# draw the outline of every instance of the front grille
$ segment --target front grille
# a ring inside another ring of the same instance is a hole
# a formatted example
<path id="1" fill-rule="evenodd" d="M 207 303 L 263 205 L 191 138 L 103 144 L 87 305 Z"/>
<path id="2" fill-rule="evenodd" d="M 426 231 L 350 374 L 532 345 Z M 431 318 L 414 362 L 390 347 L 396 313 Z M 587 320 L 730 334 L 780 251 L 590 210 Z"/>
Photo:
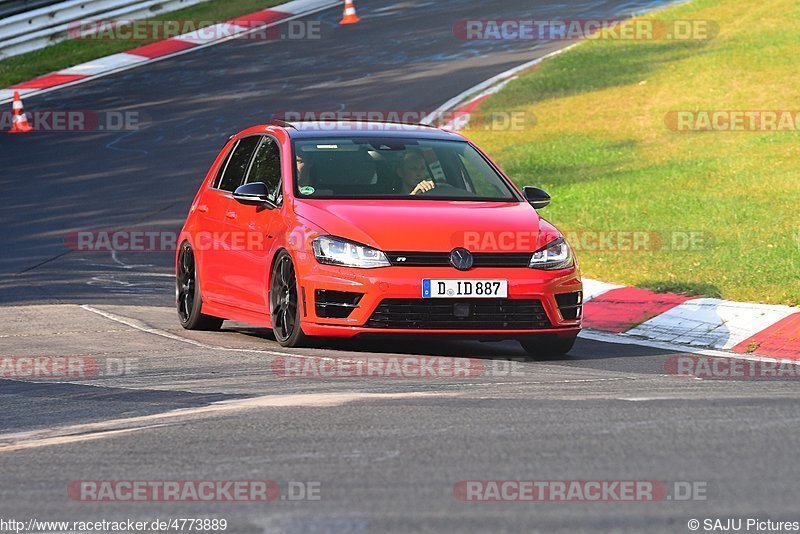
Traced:
<path id="1" fill-rule="evenodd" d="M 581 317 L 582 309 L 582 292 L 572 292 L 574 293 L 558 294 L 554 296 L 562 316 L 566 320 L 576 320 Z"/>
<path id="2" fill-rule="evenodd" d="M 357 308 L 363 294 L 359 293 L 337 291 L 325 290 L 316 290 L 315 295 L 315 308 L 317 316 L 323 318 L 337 318 L 341 319 L 349 317 L 353 310 Z"/>
<path id="3" fill-rule="evenodd" d="M 540 300 L 507 299 L 385 299 L 379 305 L 365 326 L 374 328 L 413 329 L 456 329 L 483 330 L 522 329 L 543 329 L 552 327 Z"/>
<path id="4" fill-rule="evenodd" d="M 434 267 L 439 266 L 451 266 L 450 259 L 450 252 L 390 252 L 386 254 L 393 266 L 407 266 L 411 267 L 428 266 Z M 473 253 L 474 263 L 473 268 L 482 267 L 528 267 L 533 253 Z"/>

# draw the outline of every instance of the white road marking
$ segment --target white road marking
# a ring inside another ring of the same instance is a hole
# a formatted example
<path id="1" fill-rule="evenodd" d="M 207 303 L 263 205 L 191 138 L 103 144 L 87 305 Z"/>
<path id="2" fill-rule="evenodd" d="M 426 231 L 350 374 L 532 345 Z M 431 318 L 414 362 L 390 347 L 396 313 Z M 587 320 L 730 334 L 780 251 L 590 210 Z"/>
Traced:
<path id="1" fill-rule="evenodd" d="M 103 311 L 88 305 L 82 305 L 81 308 L 92 313 L 94 313 L 112 321 L 119 323 L 144 332 L 203 348 L 217 350 L 222 349 L 231 351 L 250 352 L 264 352 L 283 356 L 287 354 L 282 353 L 252 349 L 237 349 L 210 345 L 176 335 L 166 331 L 148 326 L 134 319 L 127 318 L 111 313 Z"/>
<path id="2" fill-rule="evenodd" d="M 125 263 L 117 257 L 117 251 L 112 251 L 111 256 L 112 260 L 119 265 L 124 269 L 131 269 L 145 267 L 153 267 L 153 264 L 145 264 L 131 265 Z M 162 276 L 165 274 L 161 273 L 159 274 L 153 274 L 153 276 Z M 175 275 L 167 274 L 167 276 L 173 277 Z M 146 274 L 145 272 L 140 274 Z"/>
<path id="3" fill-rule="evenodd" d="M 0 445 L 0 453 L 56 445 L 65 445 L 82 442 L 114 437 L 119 435 L 128 434 L 145 428 L 134 428 L 103 432 L 102 434 L 88 434 L 64 436 L 57 436 L 48 438 L 44 438 L 34 441 L 25 441 L 25 440 L 7 445 Z M 149 429 L 166 425 L 152 425 Z"/>
<path id="4" fill-rule="evenodd" d="M 683 398 L 665 397 L 624 397 L 617 400 L 620 400 L 634 402 L 646 402 L 650 401 L 671 400 L 684 400 Z"/>
<path id="5" fill-rule="evenodd" d="M 97 314 L 110 320 L 144 332 L 207 349 L 234 352 L 259 353 L 280 356 L 287 356 L 311 358 L 333 361 L 350 361 L 355 363 L 359 360 L 343 360 L 340 358 L 332 358 L 321 356 L 300 354 L 291 352 L 283 352 L 259 349 L 250 349 L 226 347 L 216 345 L 212 345 L 189 339 L 158 328 L 151 327 L 137 320 L 121 316 L 95 308 L 89 305 L 82 305 L 81 308 L 92 313 Z"/>

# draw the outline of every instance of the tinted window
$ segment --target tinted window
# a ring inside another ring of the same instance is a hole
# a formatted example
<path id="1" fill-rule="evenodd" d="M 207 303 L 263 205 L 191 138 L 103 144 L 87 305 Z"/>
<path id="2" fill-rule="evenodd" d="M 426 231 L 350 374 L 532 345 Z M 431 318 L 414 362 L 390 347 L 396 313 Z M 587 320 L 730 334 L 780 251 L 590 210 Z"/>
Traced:
<path id="1" fill-rule="evenodd" d="M 517 197 L 501 175 L 468 142 L 396 138 L 359 138 L 302 139 L 295 142 L 295 170 L 297 195 L 308 198 L 361 198 L 444 199 L 486 201 L 517 201 Z"/>
<path id="2" fill-rule="evenodd" d="M 257 182 L 262 182 L 267 184 L 270 194 L 270 199 L 276 202 L 281 195 L 281 172 L 280 149 L 278 144 L 272 137 L 264 137 L 256 152 L 247 181 L 248 183 Z"/>
<path id="3" fill-rule="evenodd" d="M 222 178 L 222 176 L 233 153 L 233 149 L 226 154 L 225 158 L 219 167 L 213 182 L 212 187 L 217 188 Z"/>
<path id="4" fill-rule="evenodd" d="M 233 191 L 242 183 L 248 168 L 254 151 L 260 139 L 257 135 L 240 140 L 234 149 L 225 169 L 217 188 L 228 191 Z"/>

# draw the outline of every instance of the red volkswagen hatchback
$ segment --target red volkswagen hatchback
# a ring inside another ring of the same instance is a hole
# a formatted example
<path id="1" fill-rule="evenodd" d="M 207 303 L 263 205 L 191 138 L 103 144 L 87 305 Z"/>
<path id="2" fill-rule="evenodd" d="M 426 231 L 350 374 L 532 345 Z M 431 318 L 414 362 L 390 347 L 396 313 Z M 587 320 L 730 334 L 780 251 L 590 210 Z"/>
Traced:
<path id="1" fill-rule="evenodd" d="M 559 231 L 536 213 L 551 201 L 544 191 L 528 186 L 521 192 L 483 152 L 458 134 L 431 127 L 369 123 L 278 123 L 251 128 L 231 138 L 215 161 L 194 200 L 180 236 L 176 260 L 178 313 L 183 328 L 215 330 L 227 319 L 272 328 L 277 342 L 286 347 L 300 346 L 316 337 L 351 337 L 364 334 L 431 334 L 483 339 L 516 339 L 534 355 L 565 354 L 571 349 L 581 326 L 582 286 L 574 255 Z"/>

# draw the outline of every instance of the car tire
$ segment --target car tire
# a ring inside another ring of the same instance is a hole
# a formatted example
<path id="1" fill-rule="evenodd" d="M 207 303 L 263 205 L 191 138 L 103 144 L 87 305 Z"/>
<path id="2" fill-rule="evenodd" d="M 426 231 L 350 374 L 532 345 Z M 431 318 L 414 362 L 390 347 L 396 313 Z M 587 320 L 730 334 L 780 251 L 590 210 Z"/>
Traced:
<path id="1" fill-rule="evenodd" d="M 176 271 L 176 301 L 179 318 L 182 327 L 188 330 L 219 331 L 225 319 L 201 313 L 202 307 L 202 299 L 199 280 L 197 274 L 197 262 L 192 248 L 188 243 L 184 243 L 181 248 Z"/>
<path id="2" fill-rule="evenodd" d="M 290 348 L 310 346 L 312 339 L 303 332 L 300 319 L 299 286 L 291 256 L 286 250 L 282 250 L 277 256 L 274 262 L 271 275 L 269 297 L 271 322 L 274 335 L 276 340 L 281 346 Z"/>
<path id="3" fill-rule="evenodd" d="M 541 336 L 530 336 L 532 337 L 521 338 L 518 340 L 523 349 L 527 352 L 530 357 L 536 359 L 544 359 L 561 357 L 569 353 L 575 343 L 577 336 L 569 337 Z"/>

